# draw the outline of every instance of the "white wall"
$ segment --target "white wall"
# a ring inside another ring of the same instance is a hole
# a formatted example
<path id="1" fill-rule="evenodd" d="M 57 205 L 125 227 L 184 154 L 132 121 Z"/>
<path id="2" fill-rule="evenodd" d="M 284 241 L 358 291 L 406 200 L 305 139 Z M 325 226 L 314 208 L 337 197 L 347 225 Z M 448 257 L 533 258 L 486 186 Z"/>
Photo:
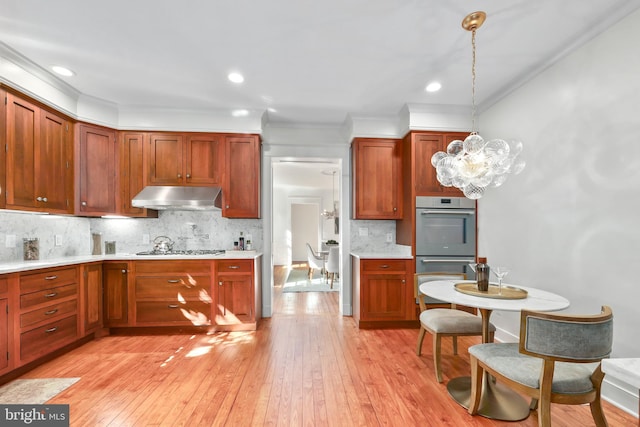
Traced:
<path id="1" fill-rule="evenodd" d="M 479 256 L 487 256 L 490 264 L 503 264 L 513 268 L 507 281 L 549 290 L 565 296 L 572 303 L 567 312 L 596 313 L 603 304 L 611 306 L 615 317 L 613 357 L 640 357 L 640 343 L 638 339 L 640 291 L 637 267 L 640 263 L 640 229 L 638 222 L 640 207 L 640 145 L 637 140 L 640 127 L 640 56 L 636 43 L 640 39 L 639 12 L 635 12 L 492 107 L 480 116 L 481 134 L 486 138 L 517 138 L 525 143 L 523 154 L 528 166 L 521 175 L 511 177 L 502 188 L 490 190 L 479 202 Z M 492 320 L 502 331 L 501 338 L 516 340 L 519 316 L 495 311 Z M 637 399 L 630 398 L 625 405 L 634 413 L 638 408 Z M 608 388 L 608 395 L 613 396 L 616 390 Z"/>
<path id="2" fill-rule="evenodd" d="M 311 204 L 293 203 L 291 206 L 291 227 L 292 239 L 291 252 L 293 261 L 307 261 L 307 244 L 309 244 L 314 251 L 318 251 L 320 242 L 319 235 L 319 217 L 320 215 L 319 204 Z"/>

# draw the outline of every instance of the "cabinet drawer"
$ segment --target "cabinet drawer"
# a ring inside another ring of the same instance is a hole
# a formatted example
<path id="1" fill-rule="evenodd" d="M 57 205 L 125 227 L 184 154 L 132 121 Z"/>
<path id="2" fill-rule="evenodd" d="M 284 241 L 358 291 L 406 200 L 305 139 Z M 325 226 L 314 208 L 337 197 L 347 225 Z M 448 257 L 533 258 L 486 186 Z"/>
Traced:
<path id="1" fill-rule="evenodd" d="M 225 260 L 223 261 L 217 261 L 217 273 L 243 273 L 252 272 L 253 260 Z"/>
<path id="2" fill-rule="evenodd" d="M 376 260 L 361 260 L 361 266 L 362 270 L 367 272 L 376 271 L 384 272 L 395 271 L 405 272 L 407 269 L 405 260 L 397 260 L 380 259 Z"/>
<path id="3" fill-rule="evenodd" d="M 20 308 L 24 309 L 45 303 L 49 303 L 60 300 L 64 298 L 76 296 L 77 298 L 77 284 L 73 283 L 68 285 L 45 289 L 41 291 L 20 295 Z"/>
<path id="4" fill-rule="evenodd" d="M 8 292 L 8 279 L 6 278 L 0 278 L 0 294 L 4 294 Z"/>
<path id="5" fill-rule="evenodd" d="M 43 355 L 47 354 L 76 340 L 77 338 L 77 316 L 73 315 L 23 333 L 20 335 L 20 357 L 23 362 L 35 359 Z"/>
<path id="6" fill-rule="evenodd" d="M 135 284 L 136 298 L 160 298 L 172 300 L 177 300 L 179 295 L 186 300 L 196 300 L 200 298 L 204 298 L 203 292 L 209 297 L 211 280 L 210 276 L 178 275 L 173 276 L 159 277 L 136 277 Z"/>
<path id="7" fill-rule="evenodd" d="M 77 282 L 77 271 L 75 267 L 71 268 L 52 270 L 48 270 L 44 272 L 32 274 L 21 275 L 20 280 L 20 293 L 23 294 L 42 290 Z"/>
<path id="8" fill-rule="evenodd" d="M 199 301 L 193 301 L 185 303 L 170 302 L 164 301 L 138 301 L 136 304 L 136 324 L 139 326 L 146 324 L 163 325 L 171 325 L 180 324 L 197 326 L 210 324 L 211 305 L 207 303 Z"/>
<path id="9" fill-rule="evenodd" d="M 20 328 L 26 328 L 32 325 L 64 315 L 76 314 L 77 306 L 77 299 L 70 300 L 31 311 L 20 315 Z"/>
<path id="10" fill-rule="evenodd" d="M 194 261 L 190 260 L 173 261 L 161 260 L 155 261 L 135 261 L 135 271 L 136 275 L 156 275 L 166 273 L 179 273 L 183 274 L 204 273 L 209 273 L 211 270 L 211 260 Z"/>

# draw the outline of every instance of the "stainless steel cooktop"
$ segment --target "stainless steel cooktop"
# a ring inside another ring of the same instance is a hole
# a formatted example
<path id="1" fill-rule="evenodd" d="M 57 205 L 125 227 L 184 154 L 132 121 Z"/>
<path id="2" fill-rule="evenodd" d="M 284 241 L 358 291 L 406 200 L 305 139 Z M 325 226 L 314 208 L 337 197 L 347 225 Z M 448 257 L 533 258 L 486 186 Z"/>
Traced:
<path id="1" fill-rule="evenodd" d="M 160 256 L 167 255 L 191 255 L 195 256 L 202 255 L 221 255 L 225 254 L 225 250 L 217 249 L 203 249 L 201 250 L 180 250 L 160 251 L 156 250 L 146 251 L 136 253 L 136 255 L 156 255 Z"/>

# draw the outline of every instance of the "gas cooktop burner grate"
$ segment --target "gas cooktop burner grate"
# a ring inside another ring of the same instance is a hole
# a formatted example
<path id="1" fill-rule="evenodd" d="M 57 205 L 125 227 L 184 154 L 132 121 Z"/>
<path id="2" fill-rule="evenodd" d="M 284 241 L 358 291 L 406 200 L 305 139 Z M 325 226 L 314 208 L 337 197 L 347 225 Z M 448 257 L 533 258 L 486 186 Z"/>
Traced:
<path id="1" fill-rule="evenodd" d="M 135 255 L 160 255 L 158 256 L 167 255 L 220 255 L 225 254 L 225 250 L 221 250 L 217 249 L 211 250 L 208 249 L 204 250 L 183 250 L 159 251 L 156 250 L 139 252 Z"/>

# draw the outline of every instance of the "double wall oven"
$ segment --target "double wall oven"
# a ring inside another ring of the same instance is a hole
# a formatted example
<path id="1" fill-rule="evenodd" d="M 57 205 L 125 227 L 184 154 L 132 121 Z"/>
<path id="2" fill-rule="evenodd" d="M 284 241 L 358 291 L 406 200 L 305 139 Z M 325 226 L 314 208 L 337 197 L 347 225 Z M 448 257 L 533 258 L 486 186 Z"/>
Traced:
<path id="1" fill-rule="evenodd" d="M 416 197 L 416 273 L 437 272 L 466 273 L 468 279 L 475 279 L 475 274 L 467 264 L 475 263 L 476 251 L 476 201 L 463 197 Z"/>

